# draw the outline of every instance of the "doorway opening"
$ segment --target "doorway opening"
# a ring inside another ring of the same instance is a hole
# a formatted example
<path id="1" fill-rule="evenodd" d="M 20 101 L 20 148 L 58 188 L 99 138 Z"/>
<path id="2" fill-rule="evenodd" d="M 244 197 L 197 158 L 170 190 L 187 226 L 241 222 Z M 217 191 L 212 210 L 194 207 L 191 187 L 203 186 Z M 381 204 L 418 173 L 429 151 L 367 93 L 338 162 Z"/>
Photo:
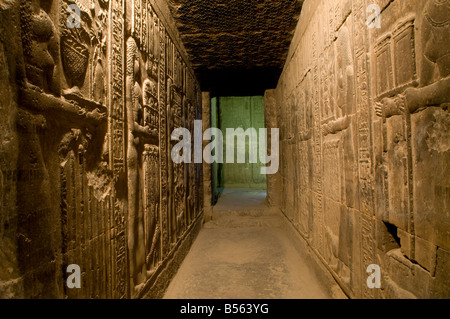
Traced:
<path id="1" fill-rule="evenodd" d="M 224 163 L 212 163 L 212 177 L 213 205 L 215 205 L 224 190 L 242 190 L 246 192 L 253 191 L 265 194 L 267 186 L 266 179 L 266 175 L 261 174 L 261 167 L 266 166 L 260 161 L 259 152 L 266 152 L 266 147 L 265 143 L 260 143 L 260 129 L 265 129 L 264 102 L 264 96 L 237 96 L 235 97 L 215 97 L 211 99 L 211 126 L 218 128 L 223 132 L 223 151 Z M 257 135 L 252 141 L 258 141 L 256 144 L 251 142 L 250 136 L 245 136 L 245 163 L 238 163 L 237 158 L 237 150 L 239 146 L 238 138 L 234 138 L 234 151 L 235 159 L 233 163 L 227 162 L 227 129 L 241 129 L 246 132 L 255 131 Z M 258 155 L 256 164 L 250 160 L 251 153 Z"/>

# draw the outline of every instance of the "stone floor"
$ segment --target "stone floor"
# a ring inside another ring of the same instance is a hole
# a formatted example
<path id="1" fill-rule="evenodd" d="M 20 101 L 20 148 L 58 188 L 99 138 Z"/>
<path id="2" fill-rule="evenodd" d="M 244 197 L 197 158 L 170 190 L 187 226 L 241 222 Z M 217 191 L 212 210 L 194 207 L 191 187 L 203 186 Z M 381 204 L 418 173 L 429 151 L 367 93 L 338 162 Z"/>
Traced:
<path id="1" fill-rule="evenodd" d="M 225 190 L 218 203 L 214 208 L 213 220 L 205 225 L 201 231 L 191 250 L 165 294 L 165 299 L 303 299 L 332 298 L 311 269 L 307 260 L 303 260 L 288 239 L 282 228 L 282 220 L 277 211 L 269 209 L 265 204 L 265 192 L 257 191 L 231 190 Z"/>

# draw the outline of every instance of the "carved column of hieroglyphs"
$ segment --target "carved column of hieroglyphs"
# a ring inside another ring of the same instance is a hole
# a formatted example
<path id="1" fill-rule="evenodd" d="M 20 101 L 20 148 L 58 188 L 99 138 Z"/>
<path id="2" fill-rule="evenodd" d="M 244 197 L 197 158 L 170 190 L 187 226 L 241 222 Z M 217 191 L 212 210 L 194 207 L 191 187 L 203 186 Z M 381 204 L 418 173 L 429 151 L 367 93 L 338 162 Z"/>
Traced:
<path id="1" fill-rule="evenodd" d="M 339 242 L 338 238 L 339 232 L 340 209 L 339 204 L 342 199 L 341 188 L 342 190 L 343 162 L 341 157 L 344 139 L 341 126 L 335 125 L 347 115 L 340 111 L 345 105 L 346 100 L 337 107 L 336 99 L 331 92 L 337 92 L 337 82 L 333 76 L 334 68 L 339 69 L 335 62 L 335 53 L 338 52 L 340 47 L 346 48 L 341 43 L 346 40 L 337 39 L 340 42 L 335 42 L 336 28 L 337 19 L 336 12 L 336 6 L 334 1 L 325 1 L 320 4 L 325 15 L 319 19 L 320 26 L 319 29 L 324 36 L 318 38 L 318 44 L 320 45 L 318 62 L 319 64 L 320 92 L 320 109 L 323 149 L 322 161 L 323 169 L 323 185 L 324 237 L 324 247 L 323 256 L 327 262 L 336 273 L 338 270 L 338 250 Z M 348 54 L 345 50 L 340 50 L 345 62 L 340 71 L 346 81 L 346 74 L 345 69 L 348 64 L 348 58 L 345 59 Z M 343 86 L 343 91 L 346 91 L 347 87 L 342 80 Z"/>
<path id="2" fill-rule="evenodd" d="M 313 118 L 311 86 L 311 73 L 308 69 L 306 75 L 304 75 L 298 88 L 297 130 L 298 130 L 297 138 L 298 148 L 297 152 L 298 154 L 297 175 L 298 187 L 297 195 L 299 215 L 299 230 L 305 238 L 310 238 L 310 234 L 312 230 L 312 211 L 311 190 L 310 186 L 312 183 L 311 177 L 312 177 L 311 171 L 312 141 Z"/>
<path id="3" fill-rule="evenodd" d="M 356 90 L 357 107 L 358 137 L 358 144 L 359 148 L 358 152 L 360 199 L 360 207 L 361 257 L 362 261 L 361 264 L 362 280 L 368 276 L 366 271 L 367 267 L 372 264 L 376 264 L 375 249 L 374 199 L 373 188 L 373 166 L 371 126 L 371 106 L 369 94 L 368 60 L 367 56 L 368 52 L 368 29 L 366 24 L 366 1 L 362 0 L 355 0 L 353 3 L 354 31 L 354 44 L 357 85 Z M 363 285 L 362 292 L 362 297 L 369 298 L 373 298 L 376 292 Z"/>
<path id="4" fill-rule="evenodd" d="M 161 154 L 160 158 L 161 178 L 161 216 L 162 238 L 162 248 L 163 258 L 165 258 L 170 249 L 170 234 L 169 230 L 170 222 L 170 209 L 168 197 L 168 189 L 169 185 L 168 176 L 169 167 L 168 162 L 168 156 L 167 152 L 168 146 L 167 138 L 168 132 L 168 114 L 166 109 L 169 104 L 167 97 L 167 91 L 166 86 L 167 82 L 166 73 L 166 61 L 167 56 L 166 52 L 166 33 L 163 25 L 159 23 L 157 31 L 158 36 L 157 41 L 159 45 L 159 93 L 160 132 L 160 144 Z"/>
<path id="5" fill-rule="evenodd" d="M 318 67 L 319 50 L 318 27 L 317 22 L 313 25 L 311 38 L 312 42 L 312 91 L 313 125 L 314 129 L 313 130 L 313 185 L 312 189 L 313 193 L 313 204 L 314 223 L 315 243 L 316 249 L 323 255 L 324 241 L 323 190 L 322 175 L 322 135 L 321 124 L 319 84 L 319 65 Z"/>
<path id="6" fill-rule="evenodd" d="M 164 42 L 165 42 L 166 66 L 165 73 L 167 78 L 166 103 L 167 133 L 165 137 L 166 141 L 166 148 L 168 168 L 167 173 L 168 186 L 167 190 L 168 204 L 168 227 L 169 245 L 167 248 L 170 252 L 170 246 L 176 242 L 176 225 L 174 197 L 174 179 L 175 173 L 174 164 L 171 158 L 171 151 L 173 144 L 171 140 L 171 134 L 176 128 L 174 110 L 174 87 L 173 71 L 174 65 L 173 54 L 174 46 L 168 34 L 166 32 Z"/>

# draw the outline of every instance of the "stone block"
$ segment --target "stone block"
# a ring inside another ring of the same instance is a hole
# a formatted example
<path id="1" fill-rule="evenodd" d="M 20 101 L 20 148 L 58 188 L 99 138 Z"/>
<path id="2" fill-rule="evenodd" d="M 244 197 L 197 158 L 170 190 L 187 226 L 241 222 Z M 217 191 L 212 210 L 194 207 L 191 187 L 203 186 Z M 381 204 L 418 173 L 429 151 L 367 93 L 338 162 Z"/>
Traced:
<path id="1" fill-rule="evenodd" d="M 402 252 L 399 249 L 390 251 L 386 255 L 386 269 L 382 270 L 388 278 L 394 282 L 399 288 L 409 292 L 418 298 L 429 298 L 431 294 L 432 280 L 433 279 L 430 273 L 404 256 Z"/>
<path id="2" fill-rule="evenodd" d="M 398 236 L 400 239 L 401 252 L 407 257 L 410 259 L 412 259 L 414 253 L 412 243 L 413 245 L 413 236 L 405 231 L 399 228 L 398 229 Z"/>
<path id="3" fill-rule="evenodd" d="M 439 298 L 450 299 L 450 273 L 449 275 L 450 267 L 450 252 L 441 248 L 438 248 L 437 253 L 437 257 L 436 274 L 435 279 L 433 285 L 433 291 L 432 298 Z"/>
<path id="4" fill-rule="evenodd" d="M 416 236 L 415 239 L 415 260 L 423 267 L 427 270 L 434 276 L 436 268 L 436 257 L 437 247 L 428 241 Z"/>

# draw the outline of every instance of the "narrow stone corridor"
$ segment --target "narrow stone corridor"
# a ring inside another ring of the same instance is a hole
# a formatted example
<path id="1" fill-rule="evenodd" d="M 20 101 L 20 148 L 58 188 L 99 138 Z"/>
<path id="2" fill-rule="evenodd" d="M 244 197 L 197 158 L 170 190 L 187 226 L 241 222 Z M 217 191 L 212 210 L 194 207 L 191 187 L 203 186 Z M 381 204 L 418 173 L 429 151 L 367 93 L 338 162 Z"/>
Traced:
<path id="1" fill-rule="evenodd" d="M 0 299 L 204 299 L 450 299 L 450 0 L 0 0 Z"/>
<path id="2" fill-rule="evenodd" d="M 345 297 L 336 285 L 331 289 L 318 279 L 307 260 L 300 255 L 283 231 L 283 222 L 277 210 L 269 208 L 266 204 L 266 193 L 261 191 L 226 189 L 213 211 L 213 220 L 205 224 L 198 237 L 167 291 L 165 298 L 170 299 L 321 299 Z"/>

